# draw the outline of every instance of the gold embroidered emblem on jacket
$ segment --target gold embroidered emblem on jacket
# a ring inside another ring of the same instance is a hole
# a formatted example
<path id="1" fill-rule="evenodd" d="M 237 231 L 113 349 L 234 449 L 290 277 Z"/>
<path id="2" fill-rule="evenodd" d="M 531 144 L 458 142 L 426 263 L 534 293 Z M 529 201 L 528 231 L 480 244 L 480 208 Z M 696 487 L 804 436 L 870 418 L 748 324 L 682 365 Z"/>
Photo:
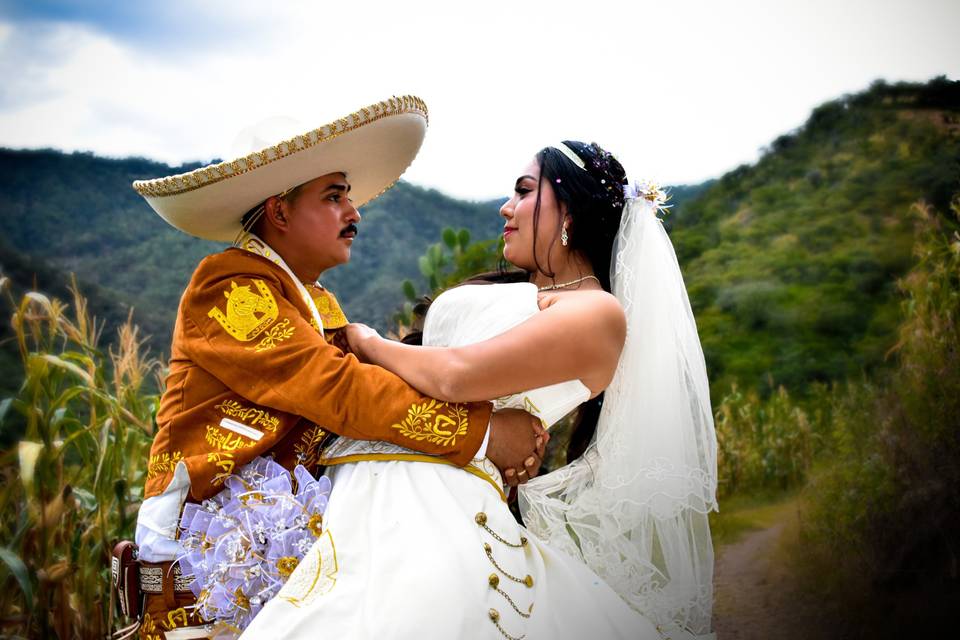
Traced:
<path id="1" fill-rule="evenodd" d="M 208 316 L 216 320 L 231 336 L 241 341 L 251 341 L 275 322 L 279 314 L 279 308 L 268 286 L 261 280 L 253 278 L 252 283 L 260 291 L 259 295 L 253 292 L 248 285 L 239 286 L 232 280 L 230 290 L 222 291 L 227 300 L 225 315 L 218 307 L 209 309 Z"/>

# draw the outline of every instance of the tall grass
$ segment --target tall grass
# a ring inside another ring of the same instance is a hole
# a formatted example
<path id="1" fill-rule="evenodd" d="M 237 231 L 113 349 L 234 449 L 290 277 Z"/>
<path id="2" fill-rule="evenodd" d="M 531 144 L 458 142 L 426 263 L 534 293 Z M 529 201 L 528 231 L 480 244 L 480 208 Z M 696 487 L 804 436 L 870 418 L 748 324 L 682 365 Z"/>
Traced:
<path id="1" fill-rule="evenodd" d="M 829 413 L 821 406 L 829 390 L 820 386 L 806 403 L 798 403 L 783 386 L 779 386 L 768 398 L 762 398 L 754 391 L 743 393 L 735 383 L 714 409 L 718 446 L 719 497 L 724 498 L 738 493 L 788 489 L 803 483 L 814 461 L 816 452 L 821 448 Z"/>
<path id="2" fill-rule="evenodd" d="M 7 292 L 13 311 L 11 322 L 23 367 L 20 391 L 0 404 L 0 428 L 19 437 L 17 444 L 0 453 L 0 545 L 0 577 L 4 587 L 0 593 L 0 634 L 60 638 L 102 638 L 113 626 L 109 573 L 109 552 L 116 539 L 132 536 L 136 513 L 142 497 L 146 459 L 152 438 L 157 396 L 145 391 L 145 383 L 160 369 L 157 361 L 145 358 L 138 330 L 128 319 L 109 351 L 99 350 L 100 332 L 74 282 L 72 306 L 32 291 L 17 301 Z"/>
<path id="3" fill-rule="evenodd" d="M 955 198 L 951 207 L 953 219 L 942 217 L 923 204 L 913 208 L 917 228 L 915 254 L 918 263 L 899 284 L 905 296 L 903 321 L 894 353 L 898 366 L 882 384 L 861 387 L 838 402 L 831 432 L 829 457 L 807 488 L 801 557 L 806 578 L 815 591 L 835 607 L 834 615 L 847 625 L 845 633 L 867 637 L 892 637 L 905 628 L 919 634 L 953 622 L 953 612 L 960 599 L 960 375 L 960 198 Z"/>

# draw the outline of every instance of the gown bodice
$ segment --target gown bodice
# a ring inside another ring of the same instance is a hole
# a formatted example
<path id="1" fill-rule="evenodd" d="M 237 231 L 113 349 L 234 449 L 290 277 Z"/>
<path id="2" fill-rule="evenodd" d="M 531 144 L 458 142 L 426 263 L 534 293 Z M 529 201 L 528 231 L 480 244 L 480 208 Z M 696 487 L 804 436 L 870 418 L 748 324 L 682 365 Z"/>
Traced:
<path id="1" fill-rule="evenodd" d="M 424 346 L 460 346 L 477 343 L 495 337 L 524 322 L 539 311 L 537 287 L 530 282 L 503 284 L 465 285 L 448 290 L 439 296 L 431 306 L 424 324 L 423 341 Z M 518 393 L 495 400 L 495 409 L 520 408 L 540 417 L 549 427 L 590 397 L 590 390 L 578 380 L 569 381 Z"/>

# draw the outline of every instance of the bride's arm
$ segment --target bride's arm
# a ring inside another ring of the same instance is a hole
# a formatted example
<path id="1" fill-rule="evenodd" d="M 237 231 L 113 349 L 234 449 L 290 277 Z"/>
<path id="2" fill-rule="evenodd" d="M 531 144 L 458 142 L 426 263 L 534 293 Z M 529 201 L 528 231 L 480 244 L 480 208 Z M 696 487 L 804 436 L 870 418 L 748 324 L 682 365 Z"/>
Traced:
<path id="1" fill-rule="evenodd" d="M 460 402 L 492 399 L 519 392 L 579 378 L 595 394 L 607 386 L 612 378 L 625 339 L 626 327 L 622 308 L 612 295 L 597 291 L 565 296 L 519 325 L 500 335 L 480 343 L 459 347 L 424 347 L 407 345 L 382 338 L 374 332 L 354 331 L 350 338 L 352 350 L 363 360 L 383 367 L 397 374 L 424 394 L 443 400 Z"/>

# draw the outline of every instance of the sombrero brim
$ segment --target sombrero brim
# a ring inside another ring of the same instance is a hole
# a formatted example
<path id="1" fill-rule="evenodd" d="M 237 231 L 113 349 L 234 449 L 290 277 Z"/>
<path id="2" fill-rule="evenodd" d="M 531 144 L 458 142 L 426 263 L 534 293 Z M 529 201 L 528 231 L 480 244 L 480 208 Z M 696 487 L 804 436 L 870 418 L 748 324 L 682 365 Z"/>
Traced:
<path id="1" fill-rule="evenodd" d="M 351 185 L 351 198 L 358 207 L 370 202 L 394 184 L 413 161 L 421 146 L 429 122 L 425 102 L 411 95 L 376 103 L 329 124 L 240 158 L 211 165 L 178 175 L 134 182 L 133 187 L 161 217 L 178 229 L 201 238 L 229 242 L 234 240 L 241 228 L 241 216 L 270 196 L 330 173 L 343 172 Z"/>

